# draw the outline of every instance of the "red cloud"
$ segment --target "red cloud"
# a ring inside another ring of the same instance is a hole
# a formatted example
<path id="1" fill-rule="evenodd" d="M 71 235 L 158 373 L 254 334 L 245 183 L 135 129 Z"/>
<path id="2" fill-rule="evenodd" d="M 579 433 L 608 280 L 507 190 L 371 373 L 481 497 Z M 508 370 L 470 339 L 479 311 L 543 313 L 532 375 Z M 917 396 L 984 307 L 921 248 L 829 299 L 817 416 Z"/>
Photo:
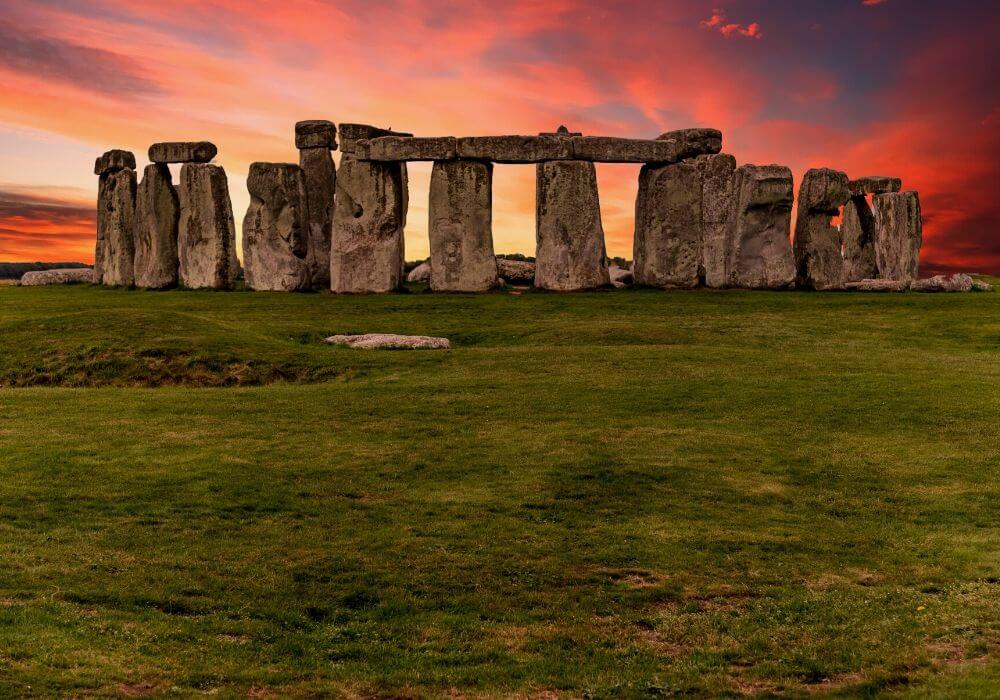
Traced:
<path id="1" fill-rule="evenodd" d="M 863 0 L 862 4 L 866 6 L 872 6 L 882 4 L 889 0 Z"/>
<path id="2" fill-rule="evenodd" d="M 759 23 L 753 22 L 745 26 L 739 24 L 727 22 L 725 11 L 720 9 L 714 9 L 712 15 L 709 19 L 701 21 L 701 27 L 709 29 L 714 29 L 726 37 L 739 36 L 743 36 L 756 39 L 761 39 L 763 35 L 760 30 Z"/>

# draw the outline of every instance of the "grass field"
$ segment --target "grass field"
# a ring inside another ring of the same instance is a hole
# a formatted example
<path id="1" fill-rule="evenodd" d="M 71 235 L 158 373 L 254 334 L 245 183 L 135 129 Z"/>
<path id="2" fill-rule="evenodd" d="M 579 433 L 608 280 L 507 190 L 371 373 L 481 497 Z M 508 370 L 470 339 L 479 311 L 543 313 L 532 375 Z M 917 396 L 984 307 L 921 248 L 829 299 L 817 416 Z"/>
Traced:
<path id="1" fill-rule="evenodd" d="M 296 294 L 125 291 L 90 287 L 4 288 L 0 288 L 0 696 L 17 695 L 424 696 L 621 696 L 827 693 L 924 697 L 1000 696 L 1000 294 L 920 295 L 622 291 L 587 294 L 394 295 L 366 297 Z M 371 331 L 445 335 L 453 340 L 452 352 L 365 352 L 322 345 L 330 333 Z"/>

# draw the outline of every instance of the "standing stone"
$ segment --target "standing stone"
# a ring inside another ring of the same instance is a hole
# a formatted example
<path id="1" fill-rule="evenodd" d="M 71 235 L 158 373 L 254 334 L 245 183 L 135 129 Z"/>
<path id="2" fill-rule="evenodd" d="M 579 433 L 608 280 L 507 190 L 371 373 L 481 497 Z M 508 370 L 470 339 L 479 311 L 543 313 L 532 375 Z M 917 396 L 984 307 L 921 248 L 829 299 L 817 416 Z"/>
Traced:
<path id="1" fill-rule="evenodd" d="M 179 198 L 173 185 L 170 171 L 167 165 L 154 163 L 146 167 L 137 193 L 135 235 L 135 284 L 140 287 L 160 289 L 176 286 L 178 279 L 178 242 Z"/>
<path id="2" fill-rule="evenodd" d="M 764 166 L 744 165 L 737 168 L 734 186 L 734 209 L 728 223 L 726 236 L 728 253 L 727 272 L 730 286 L 753 289 L 786 289 L 794 285 L 796 274 L 795 262 L 789 235 L 793 197 L 793 180 L 790 168 L 774 165 Z"/>
<path id="3" fill-rule="evenodd" d="M 865 196 L 851 196 L 844 208 L 841 231 L 844 247 L 844 269 L 846 283 L 878 278 L 878 270 L 875 249 L 875 221 L 874 216 Z"/>
<path id="4" fill-rule="evenodd" d="M 736 166 L 736 158 L 729 154 L 702 155 L 694 161 L 701 171 L 702 188 L 702 234 L 703 238 L 702 263 L 704 283 L 707 287 L 716 288 L 725 287 L 728 279 L 727 268 L 726 228 L 733 207 Z"/>
<path id="5" fill-rule="evenodd" d="M 97 241 L 95 252 L 94 282 L 111 286 L 130 286 L 134 284 L 134 241 L 136 190 L 136 173 L 131 167 L 104 173 L 100 176 L 98 200 Z"/>
<path id="6" fill-rule="evenodd" d="M 848 177 L 845 173 L 826 168 L 807 170 L 800 186 L 795 234 L 794 249 L 798 276 L 796 281 L 800 287 L 818 290 L 843 289 L 845 280 L 839 229 L 831 225 L 831 218 L 840 214 L 840 209 L 849 199 Z"/>
<path id="7" fill-rule="evenodd" d="M 677 164 L 660 167 L 644 165 L 640 172 L 635 221 L 634 250 L 634 283 L 640 285 L 667 288 L 690 288 L 698 286 L 702 260 L 702 184 L 700 168 L 693 162 L 686 161 Z"/>
<path id="8" fill-rule="evenodd" d="M 309 241 L 309 230 L 307 196 L 303 173 L 299 166 L 291 164 L 252 163 L 248 174 L 247 187 L 252 200 L 243 222 L 243 257 L 246 286 L 252 290 L 295 291 L 310 288 L 310 276 L 307 256 Z"/>
<path id="9" fill-rule="evenodd" d="M 538 288 L 561 291 L 570 291 L 596 288 L 610 285 L 595 168 L 592 162 L 564 160 L 541 163 L 536 166 L 536 272 L 534 284 Z"/>
<path id="10" fill-rule="evenodd" d="M 918 275 L 920 250 L 922 241 L 922 222 L 920 205 L 917 192 L 913 191 L 881 194 L 874 196 L 875 234 L 875 248 L 877 264 L 880 278 L 905 281 L 916 279 Z"/>
<path id="11" fill-rule="evenodd" d="M 429 203 L 429 236 L 431 260 L 430 288 L 436 291 L 480 292 L 491 289 L 497 285 L 497 267 L 492 238 L 492 164 L 471 160 L 436 161 L 432 169 Z"/>
<path id="12" fill-rule="evenodd" d="M 331 290 L 340 293 L 388 292 L 400 287 L 404 278 L 404 245 L 403 230 L 405 223 L 407 198 L 405 169 L 400 163 L 357 160 L 353 155 L 345 154 L 337 177 L 330 265 Z"/>
<path id="13" fill-rule="evenodd" d="M 180 213 L 178 238 L 179 282 L 186 288 L 231 289 L 240 270 L 236 254 L 235 227 L 226 174 L 221 165 L 188 163 L 181 167 L 179 188 Z"/>
<path id="14" fill-rule="evenodd" d="M 315 288 L 330 288 L 330 253 L 334 206 L 337 177 L 336 169 L 330 150 L 318 147 L 300 149 L 300 165 L 303 170 L 308 202 L 309 239 L 307 257 L 312 283 Z"/>

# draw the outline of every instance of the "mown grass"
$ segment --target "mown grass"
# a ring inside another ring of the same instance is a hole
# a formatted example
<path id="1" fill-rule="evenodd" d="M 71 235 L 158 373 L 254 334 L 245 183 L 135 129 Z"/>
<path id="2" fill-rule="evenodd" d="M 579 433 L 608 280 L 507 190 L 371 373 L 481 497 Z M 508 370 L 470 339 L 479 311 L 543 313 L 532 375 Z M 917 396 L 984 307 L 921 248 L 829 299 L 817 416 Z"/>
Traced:
<path id="1" fill-rule="evenodd" d="M 631 291 L 584 294 L 399 295 L 360 297 L 250 293 L 146 292 L 75 287 L 0 289 L 0 695 L 351 695 L 592 696 L 790 694 L 985 696 L 1000 693 L 997 474 L 1000 458 L 1000 294 L 902 295 Z M 322 345 L 328 333 L 376 331 L 445 335 L 454 341 L 450 353 L 362 352 Z"/>

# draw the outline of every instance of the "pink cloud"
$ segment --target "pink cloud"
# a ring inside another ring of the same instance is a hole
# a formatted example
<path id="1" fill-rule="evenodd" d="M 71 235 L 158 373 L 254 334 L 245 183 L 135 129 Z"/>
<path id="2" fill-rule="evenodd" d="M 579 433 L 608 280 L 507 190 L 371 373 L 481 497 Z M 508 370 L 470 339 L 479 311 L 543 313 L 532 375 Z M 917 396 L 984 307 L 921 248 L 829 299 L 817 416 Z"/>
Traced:
<path id="1" fill-rule="evenodd" d="M 709 19 L 699 22 L 703 28 L 716 30 L 725 37 L 742 36 L 757 39 L 761 39 L 763 36 L 758 22 L 753 22 L 748 25 L 743 25 L 728 22 L 726 16 L 725 11 L 720 9 L 714 9 L 712 15 Z"/>

